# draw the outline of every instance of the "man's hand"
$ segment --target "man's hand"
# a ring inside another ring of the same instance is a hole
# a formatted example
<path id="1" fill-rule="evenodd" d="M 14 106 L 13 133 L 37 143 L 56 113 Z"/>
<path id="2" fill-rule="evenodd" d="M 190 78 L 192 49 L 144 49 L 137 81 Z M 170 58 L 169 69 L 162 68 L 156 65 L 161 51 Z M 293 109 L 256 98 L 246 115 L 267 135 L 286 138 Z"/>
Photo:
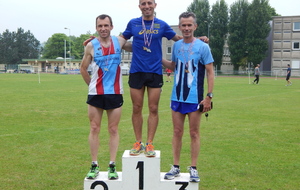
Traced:
<path id="1" fill-rule="evenodd" d="M 198 38 L 208 44 L 209 42 L 209 38 L 206 36 L 202 36 Z"/>
<path id="2" fill-rule="evenodd" d="M 86 46 L 89 42 L 95 38 L 97 37 L 94 36 L 89 36 L 91 37 L 83 42 L 83 46 Z"/>
<path id="3" fill-rule="evenodd" d="M 203 111 L 201 112 L 207 112 L 211 110 L 212 108 L 211 98 L 207 97 L 199 103 L 202 104 L 203 106 Z"/>

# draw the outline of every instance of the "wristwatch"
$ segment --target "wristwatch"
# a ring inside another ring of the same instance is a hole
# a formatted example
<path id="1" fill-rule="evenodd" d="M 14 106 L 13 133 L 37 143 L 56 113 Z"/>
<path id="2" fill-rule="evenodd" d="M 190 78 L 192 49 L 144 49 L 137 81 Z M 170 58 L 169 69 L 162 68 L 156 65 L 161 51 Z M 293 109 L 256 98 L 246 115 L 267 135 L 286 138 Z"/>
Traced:
<path id="1" fill-rule="evenodd" d="M 213 97 L 213 93 L 207 93 L 207 95 L 210 99 L 211 98 Z"/>

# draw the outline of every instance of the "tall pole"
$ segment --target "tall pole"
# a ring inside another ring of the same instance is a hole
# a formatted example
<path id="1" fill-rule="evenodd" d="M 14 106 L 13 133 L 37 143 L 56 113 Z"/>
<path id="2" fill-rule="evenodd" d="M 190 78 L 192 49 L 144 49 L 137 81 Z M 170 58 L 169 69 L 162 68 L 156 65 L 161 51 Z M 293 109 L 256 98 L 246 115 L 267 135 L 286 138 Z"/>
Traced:
<path id="1" fill-rule="evenodd" d="M 208 21 L 205 20 L 204 22 L 207 23 L 207 36 L 209 39 L 209 25 Z"/>
<path id="2" fill-rule="evenodd" d="M 64 68 L 66 72 L 66 41 L 65 39 L 64 42 L 64 66 L 65 68 Z"/>
<path id="3" fill-rule="evenodd" d="M 208 32 L 208 39 L 210 35 L 209 32 L 209 24 L 207 24 Z"/>
<path id="4" fill-rule="evenodd" d="M 249 84 L 251 84 L 250 79 L 250 64 L 247 60 L 248 66 L 248 74 Z"/>
<path id="5" fill-rule="evenodd" d="M 69 61 L 70 59 L 69 63 L 71 64 L 71 58 L 72 60 L 71 55 L 71 38 L 70 33 L 71 35 L 71 29 L 66 27 L 64 29 L 70 30 L 69 31 Z"/>

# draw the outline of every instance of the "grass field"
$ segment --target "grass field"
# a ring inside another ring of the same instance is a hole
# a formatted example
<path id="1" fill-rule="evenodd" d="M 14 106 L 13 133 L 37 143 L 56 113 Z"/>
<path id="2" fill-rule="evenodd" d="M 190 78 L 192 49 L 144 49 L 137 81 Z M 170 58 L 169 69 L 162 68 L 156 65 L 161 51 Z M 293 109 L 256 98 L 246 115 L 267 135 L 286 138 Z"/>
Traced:
<path id="1" fill-rule="evenodd" d="M 217 77 L 215 81 L 214 100 L 214 108 L 209 114 L 208 121 L 203 116 L 201 128 L 201 151 L 198 163 L 198 167 L 201 177 L 200 190 L 298 190 L 300 186 L 300 95 L 300 79 L 291 79 L 294 85 L 286 87 L 285 78 L 261 78 L 259 85 L 248 84 L 248 78 L 232 77 Z M 0 74 L 0 95 L 1 99 L 0 108 L 0 190 L 16 189 L 75 190 L 83 189 L 83 180 L 90 166 L 89 148 L 87 138 L 89 131 L 89 124 L 87 116 L 87 106 L 85 102 L 87 94 L 87 88 L 80 75 L 67 75 L 41 74 L 41 83 L 38 82 L 38 74 Z M 160 120 L 154 143 L 157 150 L 161 150 L 161 172 L 168 171 L 172 162 L 171 140 L 172 136 L 172 126 L 169 99 L 172 83 L 165 83 L 161 97 L 159 112 Z M 131 123 L 131 103 L 126 75 L 123 80 L 125 90 L 123 112 L 119 127 L 120 141 L 117 162 L 118 171 L 122 169 L 121 158 L 124 150 L 130 149 L 135 139 Z M 108 141 L 107 122 L 104 118 L 100 139 L 101 145 L 99 156 L 101 171 L 105 171 L 109 160 L 107 145 Z M 189 137 L 186 129 L 181 160 L 181 170 L 186 173 L 185 168 L 190 164 L 189 151 Z M 147 108 L 144 112 L 144 124 L 147 118 Z M 144 126 L 144 138 L 146 135 L 146 126 Z"/>

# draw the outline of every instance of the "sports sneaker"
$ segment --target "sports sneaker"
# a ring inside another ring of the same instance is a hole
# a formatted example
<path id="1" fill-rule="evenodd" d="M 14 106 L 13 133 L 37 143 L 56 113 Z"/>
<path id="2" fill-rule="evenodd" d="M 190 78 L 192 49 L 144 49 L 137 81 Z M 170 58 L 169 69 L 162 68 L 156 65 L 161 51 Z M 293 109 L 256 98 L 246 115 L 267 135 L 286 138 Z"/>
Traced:
<path id="1" fill-rule="evenodd" d="M 88 173 L 86 178 L 89 179 L 94 179 L 98 176 L 99 172 L 100 169 L 98 165 L 94 164 L 92 165 L 91 166 L 89 173 Z"/>
<path id="2" fill-rule="evenodd" d="M 191 167 L 188 167 L 188 168 L 190 175 L 190 180 L 188 181 L 193 182 L 200 182 L 200 178 L 198 174 L 198 171 L 195 169 Z"/>
<path id="3" fill-rule="evenodd" d="M 133 145 L 133 147 L 130 151 L 130 155 L 135 156 L 140 154 L 143 153 L 145 148 L 143 143 L 139 142 L 135 142 Z"/>
<path id="4" fill-rule="evenodd" d="M 110 164 L 108 168 L 108 178 L 109 180 L 113 180 L 118 179 L 118 175 L 116 171 L 116 166 L 114 164 Z"/>
<path id="5" fill-rule="evenodd" d="M 175 178 L 176 177 L 180 176 L 180 169 L 176 167 L 175 168 L 172 164 L 170 171 L 169 172 L 165 174 L 164 179 L 171 180 Z"/>
<path id="6" fill-rule="evenodd" d="M 148 142 L 145 149 L 145 153 L 146 157 L 155 157 L 156 154 L 154 150 L 154 147 L 151 141 L 149 144 Z"/>

